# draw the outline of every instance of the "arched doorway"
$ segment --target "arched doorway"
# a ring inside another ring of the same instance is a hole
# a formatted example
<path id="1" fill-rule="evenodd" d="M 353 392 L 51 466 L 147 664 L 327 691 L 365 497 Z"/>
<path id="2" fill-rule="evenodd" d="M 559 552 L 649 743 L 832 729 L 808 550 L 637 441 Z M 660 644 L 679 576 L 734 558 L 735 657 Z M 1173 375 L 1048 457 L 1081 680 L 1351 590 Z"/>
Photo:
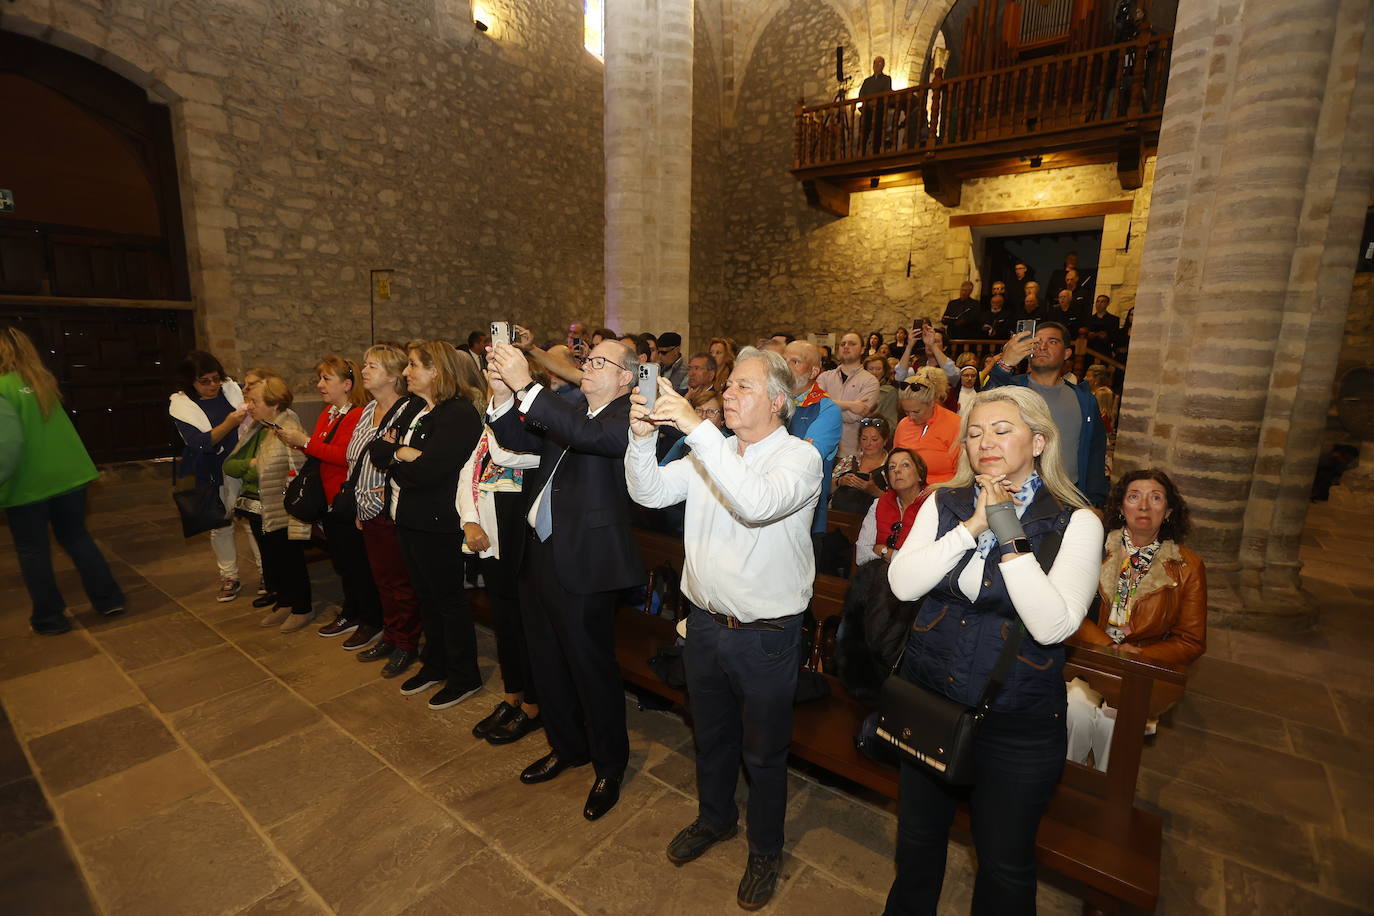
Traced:
<path id="1" fill-rule="evenodd" d="M 8 127 L 0 156 L 0 183 L 8 194 L 0 218 L 0 323 L 18 325 L 35 340 L 62 384 L 66 405 L 93 456 L 104 461 L 169 454 L 174 434 L 164 416 L 174 365 L 195 338 L 170 112 L 166 106 L 150 102 L 144 89 L 90 60 L 29 38 L 0 31 L 0 122 Z"/>

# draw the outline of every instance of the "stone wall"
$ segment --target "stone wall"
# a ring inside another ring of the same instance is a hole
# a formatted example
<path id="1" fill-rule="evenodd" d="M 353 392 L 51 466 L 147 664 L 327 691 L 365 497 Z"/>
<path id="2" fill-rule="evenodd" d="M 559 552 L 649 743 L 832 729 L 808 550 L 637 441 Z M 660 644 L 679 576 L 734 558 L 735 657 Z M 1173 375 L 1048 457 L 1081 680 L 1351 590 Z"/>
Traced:
<path id="1" fill-rule="evenodd" d="M 685 348 L 689 355 L 714 334 L 713 325 L 703 316 L 716 316 L 724 295 L 723 286 L 724 260 L 728 253 L 725 244 L 723 149 L 722 144 L 722 117 L 721 52 L 714 44 L 713 33 L 708 24 L 710 16 L 720 17 L 717 4 L 697 3 L 694 43 L 692 174 L 692 213 L 689 292 L 691 327 L 679 329 L 686 335 Z M 669 328 L 653 328 L 658 333 Z"/>
<path id="2" fill-rule="evenodd" d="M 382 337 L 444 336 L 458 340 L 495 318 L 510 317 L 550 335 L 574 313 L 596 322 L 603 314 L 603 175 L 600 64 L 582 49 L 582 4 L 576 0 L 490 1 L 490 32 L 476 32 L 466 0 L 99 0 L 17 0 L 6 5 L 2 26 L 84 54 L 145 86 L 172 106 L 200 340 L 234 367 L 258 363 L 278 368 L 302 385 L 321 351 L 359 353 L 369 339 L 370 270 L 391 269 L 391 300 L 378 305 L 375 332 Z"/>
<path id="3" fill-rule="evenodd" d="M 892 330 L 917 315 L 938 317 L 963 280 L 974 276 L 973 235 L 968 228 L 949 228 L 950 216 L 1131 200 L 1132 213 L 1105 215 L 1098 289 L 1113 296 L 1113 309 L 1122 315 L 1134 303 L 1154 160 L 1148 161 L 1141 190 L 1123 192 L 1113 164 L 1089 165 L 975 179 L 964 182 L 961 207 L 950 209 L 931 199 L 919 185 L 854 193 L 849 216 L 839 219 L 807 206 L 800 184 L 791 176 L 793 115 L 799 95 L 814 105 L 833 94 L 834 46 L 853 47 L 842 19 L 823 0 L 798 0 L 777 13 L 761 35 L 740 86 L 736 125 L 726 132 L 724 296 L 718 303 L 704 302 L 694 309 L 694 327 L 748 341 L 779 328 L 793 331 Z"/>

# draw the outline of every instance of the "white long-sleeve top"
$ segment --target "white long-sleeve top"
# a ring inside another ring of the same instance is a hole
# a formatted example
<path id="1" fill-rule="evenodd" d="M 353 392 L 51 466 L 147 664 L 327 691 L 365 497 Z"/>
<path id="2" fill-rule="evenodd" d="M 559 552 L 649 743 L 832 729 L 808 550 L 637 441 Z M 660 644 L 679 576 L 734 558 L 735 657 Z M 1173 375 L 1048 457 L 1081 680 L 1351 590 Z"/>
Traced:
<path id="1" fill-rule="evenodd" d="M 479 488 L 477 499 L 473 498 L 474 475 L 479 474 L 480 469 L 475 460 L 479 450 L 474 449 L 461 471 L 456 496 L 456 504 L 462 525 L 477 523 L 489 539 L 489 547 L 477 555 L 483 558 L 499 558 L 499 542 L 494 492 Z M 490 429 L 486 428 L 483 433 L 487 440 L 488 452 L 493 462 L 507 468 L 527 469 L 538 467 L 541 456 L 532 453 L 514 452 L 503 449 Z M 469 549 L 464 545 L 464 552 Z"/>
<path id="2" fill-rule="evenodd" d="M 686 500 L 684 531 L 685 560 L 681 590 L 697 606 L 747 622 L 785 617 L 802 612 L 811 600 L 815 570 L 810 531 L 822 484 L 822 463 L 818 451 L 806 441 L 789 435 L 785 426 L 738 452 L 738 439 L 724 437 L 712 423 L 701 423 L 686 438 L 691 454 L 659 468 L 655 458 L 655 436 L 640 440 L 631 435 L 625 458 L 628 490 L 632 499 L 648 508 L 663 508 Z"/>
<path id="3" fill-rule="evenodd" d="M 999 565 L 1015 610 L 1031 636 L 1042 645 L 1060 643 L 1075 634 L 1098 587 L 1104 540 L 1104 527 L 1096 514 L 1086 508 L 1073 512 L 1051 571 L 1046 575 L 1033 555 L 1027 553 Z M 927 594 L 958 565 L 965 553 L 976 548 L 976 540 L 961 523 L 937 539 L 938 519 L 937 501 L 943 494 L 938 491 L 919 509 L 912 531 L 891 562 L 888 579 L 894 595 L 902 600 L 914 600 Z M 982 587 L 983 562 L 975 557 L 964 569 L 957 582 L 958 589 L 971 601 L 976 599 Z"/>

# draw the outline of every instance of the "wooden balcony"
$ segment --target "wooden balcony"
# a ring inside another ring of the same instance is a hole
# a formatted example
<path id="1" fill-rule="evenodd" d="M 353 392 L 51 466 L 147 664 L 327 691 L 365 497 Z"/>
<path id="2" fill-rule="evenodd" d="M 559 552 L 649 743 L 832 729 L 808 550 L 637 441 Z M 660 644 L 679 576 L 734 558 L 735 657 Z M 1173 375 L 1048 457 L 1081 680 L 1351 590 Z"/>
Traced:
<path id="1" fill-rule="evenodd" d="M 810 203 L 837 215 L 847 215 L 850 191 L 922 182 L 928 194 L 947 206 L 958 206 L 964 178 L 1080 163 L 1116 161 L 1123 189 L 1139 188 L 1143 159 L 1157 144 L 1168 78 L 1172 33 L 1144 34 L 1137 40 L 932 82 L 892 92 L 811 107 L 799 106 L 796 118 L 793 175 L 802 181 Z"/>

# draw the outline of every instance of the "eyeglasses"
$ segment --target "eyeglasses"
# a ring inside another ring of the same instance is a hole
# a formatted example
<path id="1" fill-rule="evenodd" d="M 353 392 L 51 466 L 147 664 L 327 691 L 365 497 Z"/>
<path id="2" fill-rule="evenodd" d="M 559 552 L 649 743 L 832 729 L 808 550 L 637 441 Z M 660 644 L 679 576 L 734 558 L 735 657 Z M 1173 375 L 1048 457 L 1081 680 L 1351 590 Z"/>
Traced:
<path id="1" fill-rule="evenodd" d="M 701 419 L 708 419 L 719 416 L 723 413 L 720 409 L 704 408 L 697 408 L 695 412 Z"/>
<path id="2" fill-rule="evenodd" d="M 585 364 L 590 366 L 593 370 L 598 370 L 602 369 L 608 364 L 615 366 L 625 371 L 630 371 L 628 368 L 605 356 L 593 356 L 587 358 Z"/>
<path id="3" fill-rule="evenodd" d="M 903 521 L 899 520 L 894 522 L 891 528 L 891 532 L 886 540 L 886 546 L 890 549 L 896 549 L 898 537 L 903 527 Z"/>
<path id="4" fill-rule="evenodd" d="M 196 383 L 206 385 L 222 385 L 222 378 L 217 375 L 211 375 L 209 376 L 205 376 L 195 379 Z"/>
<path id="5" fill-rule="evenodd" d="M 885 427 L 886 423 L 885 419 L 880 417 L 875 418 L 864 418 L 860 420 L 860 426 L 877 428 L 881 430 Z"/>
<path id="6" fill-rule="evenodd" d="M 921 391 L 926 390 L 928 386 L 922 383 L 915 381 L 904 381 L 901 385 L 901 389 L 909 391 Z"/>

